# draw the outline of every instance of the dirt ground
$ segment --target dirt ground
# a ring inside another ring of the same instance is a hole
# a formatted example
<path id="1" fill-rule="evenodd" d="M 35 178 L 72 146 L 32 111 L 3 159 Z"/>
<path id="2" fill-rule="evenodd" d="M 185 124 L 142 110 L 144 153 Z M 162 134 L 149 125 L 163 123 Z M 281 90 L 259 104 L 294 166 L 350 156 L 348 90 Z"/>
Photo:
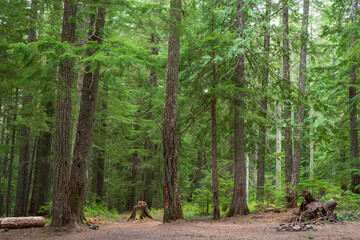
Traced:
<path id="1" fill-rule="evenodd" d="M 259 239 L 264 240 L 268 239 L 281 240 L 311 239 L 348 240 L 360 240 L 360 222 L 329 224 L 316 224 L 317 231 L 289 232 L 277 232 L 276 227 L 281 223 L 285 223 L 291 217 L 291 212 L 281 213 L 252 214 L 245 216 L 241 216 L 230 218 L 223 218 L 215 222 L 209 218 L 193 219 L 164 224 L 161 223 L 160 219 L 154 220 L 144 220 L 140 222 L 125 222 L 126 216 L 122 215 L 119 220 L 111 222 L 102 222 L 98 224 L 99 230 L 93 230 L 84 227 L 79 229 L 62 232 L 53 232 L 48 227 L 42 228 L 19 229 L 4 231 L 4 229 L 0 229 L 0 239 L 13 240 L 21 239 L 22 240 L 32 239 L 69 240 L 126 240 L 130 239 L 153 240 L 174 240 L 233 239 L 246 239 L 250 240 Z"/>

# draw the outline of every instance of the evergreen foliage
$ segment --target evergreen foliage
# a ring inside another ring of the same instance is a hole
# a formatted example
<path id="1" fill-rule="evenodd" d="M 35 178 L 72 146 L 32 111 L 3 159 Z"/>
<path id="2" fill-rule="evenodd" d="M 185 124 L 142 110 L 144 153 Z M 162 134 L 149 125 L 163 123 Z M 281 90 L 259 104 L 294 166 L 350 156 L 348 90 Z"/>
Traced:
<path id="1" fill-rule="evenodd" d="M 211 100 L 216 98 L 218 182 L 221 215 L 225 216 L 229 209 L 234 187 L 234 97 L 241 97 L 246 109 L 240 113 L 245 123 L 245 151 L 249 158 L 249 188 L 247 200 L 250 210 L 267 205 L 284 206 L 286 197 L 284 150 L 285 144 L 282 140 L 282 153 L 276 153 L 276 128 L 289 126 L 293 129 L 299 126 L 296 119 L 287 123 L 278 109 L 279 105 L 292 104 L 294 117 L 300 104 L 304 106 L 304 136 L 298 140 L 302 147 L 299 183 L 295 190 L 307 189 L 317 198 L 333 198 L 339 203 L 338 216 L 342 216 L 340 211 L 358 211 L 360 185 L 352 186 L 352 176 L 360 175 L 359 160 L 351 156 L 350 129 L 350 113 L 360 102 L 359 94 L 349 100 L 349 86 L 359 91 L 358 83 L 349 84 L 349 71 L 355 67 L 358 80 L 360 56 L 360 17 L 353 23 L 350 15 L 352 0 L 310 1 L 309 30 L 307 57 L 306 92 L 303 96 L 296 90 L 299 76 L 299 57 L 302 35 L 301 24 L 303 4 L 298 1 L 288 0 L 290 32 L 290 87 L 284 87 L 283 68 L 283 33 L 281 4 L 284 0 L 272 1 L 270 21 L 266 15 L 266 0 L 243 0 L 246 19 L 243 38 L 239 38 L 236 24 L 237 0 L 186 1 L 182 3 L 180 23 L 176 33 L 180 38 L 179 76 L 177 122 L 179 194 L 185 217 L 212 215 L 211 142 Z M 151 209 L 164 208 L 162 126 L 164 111 L 168 37 L 173 20 L 169 16 L 169 0 L 79 0 L 78 13 L 73 21 L 77 24 L 75 43 L 61 42 L 63 1 L 37 0 L 37 17 L 34 23 L 31 1 L 0 1 L 0 217 L 6 214 L 6 198 L 10 199 L 9 214 L 13 216 L 19 165 L 19 151 L 22 146 L 20 126 L 28 126 L 31 140 L 30 153 L 28 198 L 31 198 L 38 140 L 44 132 L 55 133 L 55 116 L 48 111 L 48 102 L 54 112 L 59 80 L 59 64 L 66 59 L 74 59 L 73 67 L 76 81 L 72 87 L 71 145 L 75 143 L 76 126 L 81 102 L 82 81 L 85 73 L 92 73 L 100 68 L 99 83 L 91 158 L 87 159 L 89 163 L 85 215 L 105 214 L 130 211 L 133 206 L 133 198 L 146 202 Z M 265 179 L 262 199 L 257 201 L 257 174 L 259 163 L 260 126 L 266 126 Z M 90 16 L 94 15 L 94 9 L 103 7 L 106 11 L 105 27 L 102 32 L 102 46 L 96 41 L 89 41 L 91 35 Z M 240 88 L 234 84 L 236 56 L 245 55 L 245 86 Z M 281 157 L 282 166 L 280 191 L 276 186 L 276 157 Z M 310 140 L 314 141 L 314 177 L 310 176 Z M 271 40 L 268 57 L 264 50 L 264 30 L 271 34 Z M 267 91 L 262 88 L 263 69 L 268 69 L 269 75 Z M 35 28 L 37 41 L 28 43 L 28 28 Z M 8 196 L 9 169 L 13 151 L 12 179 Z M 267 99 L 266 119 L 261 108 L 261 99 Z M 26 95 L 31 96 L 31 102 L 23 106 L 21 99 Z M 217 73 L 216 86 L 212 80 L 213 63 Z M 43 206 L 44 213 L 50 214 L 50 206 Z M 311 105 L 313 110 L 312 124 L 310 120 Z M 49 160 L 53 163 L 53 147 Z M 104 167 L 99 166 L 102 156 Z M 49 191 L 53 192 L 52 179 Z M 19 100 L 16 107 L 15 99 L 17 95 Z M 156 84 L 152 82 L 156 75 Z M 42 202 L 51 202 L 51 198 Z"/>

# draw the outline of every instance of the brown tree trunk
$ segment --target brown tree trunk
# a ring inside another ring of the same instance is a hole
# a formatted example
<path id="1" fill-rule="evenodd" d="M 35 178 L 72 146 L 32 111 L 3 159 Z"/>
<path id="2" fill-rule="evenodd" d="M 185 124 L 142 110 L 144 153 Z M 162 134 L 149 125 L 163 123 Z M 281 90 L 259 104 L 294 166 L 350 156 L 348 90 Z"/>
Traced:
<path id="1" fill-rule="evenodd" d="M 161 163 L 161 159 L 159 156 L 157 159 L 157 171 L 156 175 L 157 177 L 156 194 L 156 207 L 158 210 L 161 206 L 160 205 L 162 201 L 161 193 L 162 189 L 161 187 L 162 183 L 162 178 Z M 155 145 L 155 149 L 156 151 L 159 150 L 157 146 L 158 145 Z"/>
<path id="2" fill-rule="evenodd" d="M 3 107 L 4 110 L 2 114 L 2 127 L 3 125 L 1 132 L 1 145 L 9 145 L 6 143 L 7 139 L 6 141 L 5 129 L 7 116 L 6 109 L 7 108 Z M 6 163 L 7 151 L 5 151 L 1 157 L 0 155 L 0 184 L 1 186 L 2 178 L 5 177 L 5 169 Z M 4 196 L 2 188 L 0 188 L 0 216 L 4 215 L 3 214 L 3 204 Z M 0 106 L 1 104 L 0 110 L 2 110 L 2 97 Z"/>
<path id="3" fill-rule="evenodd" d="M 96 168 L 95 172 L 96 174 L 95 181 L 96 179 L 95 192 L 98 197 L 95 201 L 100 202 L 104 200 L 104 185 L 105 175 L 104 170 L 105 172 L 106 150 L 106 139 L 107 135 L 106 134 L 107 132 L 106 113 L 108 107 L 105 99 L 103 99 L 103 101 L 100 106 L 101 106 L 101 109 L 99 113 L 100 117 L 100 122 L 99 120 L 100 125 L 99 127 L 101 136 L 99 141 L 97 143 L 98 148 L 95 149 L 95 158 Z M 104 90 L 106 95 L 108 95 L 108 90 L 107 86 L 104 86 Z"/>
<path id="4" fill-rule="evenodd" d="M 14 124 L 12 131 L 12 139 L 11 146 L 9 163 L 8 174 L 8 184 L 7 188 L 6 207 L 6 216 L 8 217 L 10 212 L 10 208 L 11 190 L 12 175 L 13 169 L 14 154 L 15 146 L 15 139 L 16 131 L 16 127 Z M 13 119 L 15 123 L 17 119 L 18 95 L 18 89 L 16 89 L 14 113 L 14 117 Z"/>
<path id="5" fill-rule="evenodd" d="M 265 34 L 264 35 L 264 55 L 265 53 L 264 64 L 267 65 L 263 67 L 262 91 L 264 95 L 261 101 L 261 108 L 260 110 L 262 118 L 266 120 L 267 116 L 267 93 L 269 74 L 268 66 L 269 62 L 270 38 L 270 29 L 266 26 L 270 25 L 271 5 L 271 0 L 266 0 L 265 26 L 264 29 Z M 259 165 L 257 173 L 257 197 L 256 195 L 258 201 L 262 201 L 264 196 L 265 174 L 265 167 L 266 145 L 266 123 L 264 120 L 260 125 L 260 133 L 259 156 Z"/>
<path id="6" fill-rule="evenodd" d="M 20 125 L 20 133 L 21 145 L 19 155 L 19 163 L 17 177 L 18 175 L 17 183 L 17 187 L 15 203 L 14 215 L 15 217 L 26 216 L 27 210 L 26 202 L 28 197 L 27 195 L 29 170 L 29 165 L 31 157 L 30 150 L 30 141 L 31 143 L 30 134 L 30 128 L 25 125 Z M 23 103 L 23 107 L 24 107 L 31 102 L 31 97 L 24 92 Z M 27 117 L 24 114 L 23 117 Z"/>
<path id="7" fill-rule="evenodd" d="M 17 187 L 15 204 L 14 215 L 16 217 L 22 216 L 26 216 L 27 210 L 28 195 L 29 179 L 29 166 L 31 158 L 30 149 L 31 142 L 30 133 L 30 127 L 21 124 L 20 129 L 20 138 L 21 144 L 19 156 L 19 163 L 18 172 Z M 36 42 L 36 35 L 35 24 L 37 20 L 37 8 L 36 10 L 37 1 L 31 1 L 30 21 L 30 25 L 28 31 L 28 43 Z M 23 109 L 30 103 L 31 103 L 32 99 L 27 90 L 25 89 L 23 93 Z M 22 117 L 25 118 L 27 117 L 28 113 L 25 112 Z"/>
<path id="8" fill-rule="evenodd" d="M 150 72 L 150 84 L 155 87 L 159 86 L 158 85 L 158 81 L 157 72 L 153 69 L 151 69 Z M 151 33 L 151 43 L 155 44 L 156 45 L 152 47 L 152 51 L 151 55 L 158 55 L 159 51 L 158 46 L 157 48 L 158 41 L 153 33 L 152 35 Z"/>
<path id="9" fill-rule="evenodd" d="M 70 157 L 70 143 L 71 113 L 72 108 L 71 93 L 74 77 L 73 67 L 74 63 L 74 59 L 70 58 L 65 58 L 60 60 L 59 73 L 60 76 L 58 86 L 58 97 L 56 105 L 56 117 L 54 143 L 53 195 L 52 216 L 51 227 L 62 227 L 69 223 L 69 214 L 68 203 L 69 189 L 68 185 L 69 181 Z M 62 29 L 62 42 L 75 43 L 76 20 L 75 20 L 77 13 L 77 2 L 70 0 L 64 0 L 64 11 Z"/>
<path id="10" fill-rule="evenodd" d="M 104 177 L 106 155 L 105 150 L 106 144 L 105 146 L 106 141 L 105 140 L 100 143 L 99 149 L 96 150 L 94 156 L 95 154 L 96 160 L 96 194 L 98 197 L 95 202 L 100 202 L 104 200 L 104 181 L 105 175 Z M 104 131 L 106 131 L 106 125 L 103 121 L 102 124 L 104 128 Z"/>
<path id="11" fill-rule="evenodd" d="M 39 211 L 41 206 L 44 206 L 50 199 L 50 195 L 49 190 L 51 182 L 50 181 L 50 164 L 52 141 L 52 135 L 51 131 L 47 131 L 42 133 L 38 140 L 36 154 L 36 159 L 35 164 L 33 185 L 32 194 L 28 215 L 29 214 L 30 216 L 42 214 Z M 46 107 L 46 113 L 48 117 L 53 117 L 54 113 L 53 109 L 53 105 L 50 101 Z M 50 121 L 48 124 L 50 130 L 52 127 Z M 45 215 L 49 214 L 48 212 L 44 212 Z"/>
<path id="12" fill-rule="evenodd" d="M 89 167 L 91 154 L 93 135 L 94 122 L 99 78 L 99 67 L 98 65 L 94 71 L 91 71 L 92 67 L 92 63 L 87 63 L 84 76 L 80 110 L 78 120 L 78 124 L 74 149 L 73 161 L 71 169 L 69 189 L 69 199 L 70 219 L 75 225 L 84 223 L 84 215 L 83 210 L 86 194 L 85 196 L 86 186 L 88 181 L 87 176 L 87 172 Z M 91 14 L 90 21 L 90 25 L 94 27 L 94 29 L 90 29 L 89 36 L 89 41 L 96 42 L 101 45 L 102 43 L 102 32 L 105 21 L 105 8 L 101 5 L 97 5 Z M 98 50 L 97 46 L 96 48 L 88 50 L 87 56 L 91 56 Z"/>
<path id="13" fill-rule="evenodd" d="M 293 165 L 292 181 L 291 182 L 292 191 L 291 193 L 292 199 L 295 199 L 297 195 L 295 188 L 296 188 L 299 182 L 300 169 L 302 153 L 302 144 L 304 133 L 304 125 L 305 107 L 303 102 L 300 102 L 297 112 L 297 125 L 295 129 L 294 156 Z M 303 12 L 302 27 L 301 40 L 300 59 L 299 78 L 298 89 L 299 99 L 304 99 L 305 95 L 306 79 L 306 72 L 307 52 L 308 30 L 309 6 L 309 0 L 304 0 L 303 5 Z M 293 200 L 296 203 L 297 202 Z"/>
<path id="14" fill-rule="evenodd" d="M 219 197 L 218 190 L 218 179 L 217 156 L 217 136 L 216 109 L 216 97 L 214 92 L 214 96 L 211 102 L 211 118 L 212 140 L 212 180 L 213 202 L 213 220 L 220 219 Z M 213 60 L 212 69 L 212 75 L 213 79 L 212 88 L 215 89 L 217 76 L 215 61 L 215 54 L 216 56 L 215 50 L 213 50 L 212 55 L 212 62 Z M 215 22 L 214 13 L 212 16 L 212 30 L 214 33 L 214 26 Z"/>
<path id="15" fill-rule="evenodd" d="M 180 199 L 178 181 L 178 175 L 177 171 L 178 167 L 178 157 L 177 134 L 176 128 L 177 112 L 178 83 L 179 67 L 179 50 L 180 46 L 179 27 L 181 19 L 181 0 L 170 0 L 170 17 L 172 21 L 170 24 L 170 34 L 168 44 L 168 55 L 166 81 L 166 92 L 162 133 L 164 165 L 163 185 L 164 201 L 165 204 L 164 209 L 163 223 L 168 222 L 184 218 L 183 215 Z"/>
<path id="16" fill-rule="evenodd" d="M 353 162 L 353 168 L 358 171 L 360 169 L 359 154 L 358 140 L 357 117 L 357 108 L 356 101 L 353 101 L 353 99 L 356 95 L 356 88 L 354 87 L 357 83 L 356 78 L 356 73 L 357 67 L 354 63 L 354 66 L 350 70 L 350 79 L 349 81 L 350 85 L 349 89 L 350 109 L 350 132 L 351 154 L 351 160 L 355 162 Z M 360 175 L 352 172 L 351 179 L 351 190 L 355 193 L 360 194 L 360 187 L 356 189 L 357 186 L 360 185 Z M 351 21 L 354 25 L 356 23 L 358 2 L 357 0 L 353 0 L 351 8 Z M 351 46 L 353 46 L 356 40 L 355 34 L 354 32 L 351 38 Z"/>
<path id="17" fill-rule="evenodd" d="M 150 209 L 151 209 L 153 205 L 153 190 L 152 186 L 153 172 L 151 168 L 145 168 L 144 171 L 144 198 L 143 196 L 144 201 L 148 203 L 149 210 Z"/>
<path id="18" fill-rule="evenodd" d="M 229 210 L 227 216 L 230 217 L 237 215 L 247 215 L 249 211 L 246 200 L 246 181 L 245 136 L 245 127 L 244 118 L 241 116 L 245 110 L 245 104 L 243 100 L 244 96 L 243 92 L 239 91 L 236 91 L 234 106 L 235 117 L 234 120 L 234 170 L 235 174 L 234 179 L 234 189 L 232 203 Z M 235 83 L 238 90 L 245 88 L 245 54 L 237 55 L 236 62 L 236 81 Z M 239 30 L 238 34 L 240 39 L 246 38 L 244 34 L 245 22 L 244 2 L 241 0 L 237 4 L 237 27 Z"/>
<path id="19" fill-rule="evenodd" d="M 26 197 L 27 195 L 25 206 L 28 206 L 29 204 L 30 190 L 32 186 L 32 182 L 33 176 L 34 170 L 33 172 L 34 167 L 35 157 L 37 145 L 38 139 L 36 136 L 32 141 L 31 144 L 31 150 L 32 148 L 31 155 L 31 160 L 29 169 L 30 171 L 28 178 L 28 183 Z"/>
<path id="20" fill-rule="evenodd" d="M 133 206 L 135 206 L 136 205 L 138 200 L 137 197 L 137 182 L 138 178 L 139 158 L 139 154 L 137 150 L 139 147 L 138 139 L 136 139 L 137 135 L 134 140 L 133 147 L 134 152 L 133 152 L 132 156 L 131 175 L 131 182 L 130 201 L 129 208 L 131 208 L 127 210 L 131 210 Z M 134 124 L 134 131 L 137 132 L 138 132 L 140 127 L 138 124 Z"/>
<path id="21" fill-rule="evenodd" d="M 283 37 L 283 75 L 284 81 L 283 85 L 285 90 L 286 95 L 286 99 L 284 103 L 284 109 L 283 118 L 286 123 L 286 126 L 284 130 L 284 137 L 285 159 L 285 188 L 288 203 L 294 203 L 294 199 L 291 199 L 290 192 L 290 187 L 292 176 L 293 163 L 292 140 L 291 112 L 291 106 L 290 89 L 291 85 L 290 76 L 290 62 L 289 28 L 289 21 L 288 0 L 283 0 L 282 8 L 283 18 L 283 26 L 284 30 Z M 297 205 L 290 205 L 291 208 Z"/>

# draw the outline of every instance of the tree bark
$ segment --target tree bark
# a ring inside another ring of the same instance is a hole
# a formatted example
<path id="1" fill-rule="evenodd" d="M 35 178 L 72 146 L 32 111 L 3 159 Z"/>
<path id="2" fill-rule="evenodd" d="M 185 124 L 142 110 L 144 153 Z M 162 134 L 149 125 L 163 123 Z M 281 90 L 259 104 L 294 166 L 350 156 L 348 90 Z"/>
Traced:
<path id="1" fill-rule="evenodd" d="M 283 118 L 286 123 L 286 126 L 284 130 L 284 136 L 285 158 L 285 183 L 286 187 L 285 189 L 287 197 L 286 198 L 288 203 L 295 202 L 291 199 L 290 192 L 290 187 L 292 176 L 293 162 L 292 139 L 291 113 L 291 94 L 290 87 L 291 89 L 290 72 L 290 60 L 289 27 L 289 19 L 288 4 L 288 0 L 283 0 L 282 6 L 283 20 L 282 24 L 284 29 L 283 36 L 283 75 L 284 81 L 283 85 L 285 90 L 286 98 L 284 103 L 284 107 Z M 290 207 L 295 207 L 297 206 L 290 205 Z"/>
<path id="2" fill-rule="evenodd" d="M 233 194 L 232 203 L 228 212 L 227 216 L 230 217 L 237 215 L 247 215 L 249 211 L 246 200 L 246 177 L 245 154 L 245 127 L 244 118 L 241 116 L 245 110 L 245 104 L 243 100 L 244 96 L 243 92 L 239 91 L 236 91 L 234 106 L 235 117 L 234 118 L 234 190 Z M 238 90 L 245 88 L 245 54 L 237 55 L 236 62 L 236 80 L 235 85 Z M 245 39 L 244 31 L 245 25 L 245 21 L 244 2 L 241 0 L 237 4 L 237 21 L 238 35 L 240 39 Z"/>
<path id="3" fill-rule="evenodd" d="M 29 169 L 29 165 L 31 157 L 30 150 L 30 128 L 25 125 L 20 125 L 20 135 L 21 145 L 19 155 L 19 163 L 17 177 L 18 175 L 17 183 L 17 187 L 15 203 L 14 215 L 15 217 L 26 216 L 27 210 L 26 202 L 28 197 L 27 192 L 29 182 L 28 181 Z M 22 106 L 24 107 L 32 101 L 30 96 L 25 92 L 24 93 Z M 26 114 L 21 117 L 25 118 Z"/>
<path id="4" fill-rule="evenodd" d="M 277 189 L 280 189 L 281 187 L 281 156 L 278 156 L 276 159 L 276 185 Z M 282 133 L 281 126 L 277 126 L 276 131 L 276 153 L 280 155 L 282 151 L 281 147 L 282 145 Z M 281 110 L 281 104 L 279 102 L 278 108 L 278 112 L 280 116 Z"/>
<path id="5" fill-rule="evenodd" d="M 91 71 L 93 63 L 87 63 L 85 69 L 85 73 L 83 81 L 83 85 L 80 110 L 78 120 L 78 124 L 74 149 L 73 162 L 72 161 L 69 189 L 69 205 L 71 222 L 75 224 L 75 225 L 84 223 L 84 215 L 83 210 L 85 202 L 85 196 L 86 186 L 88 181 L 87 174 L 90 162 L 93 136 L 94 123 L 97 97 L 99 78 L 99 66 L 97 66 L 95 70 Z M 100 45 L 102 44 L 102 31 L 104 27 L 105 19 L 105 9 L 103 5 L 97 5 L 92 11 L 90 19 L 90 25 L 94 28 L 89 31 L 89 41 L 96 42 Z M 97 47 L 88 50 L 87 55 L 92 56 L 99 49 Z"/>
<path id="6" fill-rule="evenodd" d="M 31 155 L 31 160 L 29 169 L 30 171 L 28 177 L 28 184 L 26 192 L 26 197 L 27 195 L 25 206 L 28 206 L 29 204 L 30 190 L 32 186 L 32 182 L 33 176 L 34 171 L 33 171 L 35 163 L 35 157 L 38 140 L 38 139 L 36 136 L 31 142 L 31 150 L 32 148 Z"/>
<path id="7" fill-rule="evenodd" d="M 8 218 L 10 210 L 11 188 L 13 166 L 14 156 L 15 144 L 16 126 L 14 125 L 12 129 L 12 139 L 11 146 L 9 163 L 8 174 L 8 184 L 7 188 L 6 207 L 6 215 Z M 15 97 L 14 116 L 13 120 L 14 122 L 15 123 L 17 119 L 17 115 L 18 99 L 18 89 L 16 89 Z"/>
<path id="8" fill-rule="evenodd" d="M 20 136 L 21 145 L 19 155 L 19 161 L 18 172 L 17 187 L 15 204 L 14 215 L 16 217 L 22 216 L 26 216 L 27 210 L 28 195 L 29 179 L 29 166 L 31 158 L 30 149 L 31 142 L 30 133 L 30 128 L 25 125 L 20 125 Z M 37 11 L 36 7 L 37 5 L 37 1 L 31 1 L 30 21 L 30 25 L 28 31 L 28 43 L 36 42 L 36 33 L 35 26 L 37 19 Z M 24 88 L 23 97 L 23 102 L 22 104 L 24 109 L 32 101 L 32 97 L 30 96 L 28 91 Z M 28 114 L 25 110 L 22 118 L 26 118 Z"/>
<path id="9" fill-rule="evenodd" d="M 99 148 L 96 152 L 96 161 L 97 165 L 96 176 L 96 193 L 98 197 L 97 202 L 103 201 L 104 199 L 104 181 L 105 177 L 104 173 L 105 169 L 106 151 L 105 152 L 106 145 L 106 141 L 104 138 L 103 140 L 100 144 Z M 103 133 L 106 133 L 107 124 L 106 124 L 104 119 L 101 119 L 101 124 L 103 128 Z M 103 110 L 107 108 L 104 104 L 103 109 Z"/>
<path id="10" fill-rule="evenodd" d="M 68 203 L 69 189 L 68 185 L 69 181 L 70 159 L 70 144 L 71 112 L 72 108 L 71 93 L 74 77 L 73 67 L 74 63 L 74 59 L 65 57 L 65 58 L 60 60 L 59 73 L 60 76 L 57 90 L 58 94 L 57 98 L 55 119 L 56 119 L 55 127 L 54 146 L 53 193 L 52 218 L 51 225 L 53 227 L 63 227 L 69 223 L 69 212 Z M 76 20 L 75 20 L 77 13 L 77 2 L 70 0 L 64 0 L 64 11 L 62 27 L 62 35 L 61 42 L 75 43 Z"/>
<path id="11" fill-rule="evenodd" d="M 353 99 L 356 95 L 356 89 L 355 85 L 357 84 L 356 77 L 356 73 L 357 67 L 354 63 L 350 70 L 350 79 L 349 81 L 350 85 L 349 89 L 350 115 L 350 132 L 351 154 L 351 159 L 353 162 L 353 169 L 360 170 L 359 154 L 358 139 L 357 112 L 357 108 L 356 101 L 353 101 Z M 351 176 L 351 190 L 355 193 L 360 194 L 360 187 L 356 189 L 357 186 L 360 185 L 360 175 L 353 172 Z M 351 22 L 356 25 L 357 14 L 358 0 L 352 0 L 351 13 Z M 356 40 L 355 32 L 353 34 L 350 41 L 352 47 Z"/>
<path id="12" fill-rule="evenodd" d="M 265 24 L 264 31 L 265 32 L 264 37 L 264 62 L 266 66 L 263 67 L 262 91 L 264 95 L 261 101 L 261 115 L 263 119 L 267 120 L 267 92 L 269 75 L 268 64 L 269 66 L 270 44 L 270 31 L 268 25 L 270 25 L 271 5 L 271 0 L 266 0 Z M 257 189 L 257 200 L 262 201 L 264 196 L 265 174 L 265 167 L 266 145 L 266 123 L 264 120 L 260 125 L 260 133 L 259 156 L 259 165 L 257 175 L 258 182 Z"/>
<path id="13" fill-rule="evenodd" d="M 212 180 L 213 202 L 213 220 L 220 219 L 219 197 L 218 192 L 218 179 L 217 156 L 217 133 L 216 110 L 216 95 L 214 90 L 214 96 L 212 100 L 211 101 L 211 118 L 212 140 Z M 213 60 L 212 69 L 212 88 L 214 89 L 216 88 L 217 80 L 217 75 L 215 62 L 215 57 L 216 53 L 213 49 L 212 56 L 212 62 Z M 215 18 L 213 12 L 212 17 L 212 30 L 214 33 Z M 215 41 L 214 44 L 215 46 Z"/>
<path id="14" fill-rule="evenodd" d="M 44 214 L 46 215 L 49 214 L 48 212 L 40 213 L 40 207 L 45 205 L 50 199 L 50 195 L 49 191 L 51 183 L 50 180 L 50 172 L 51 166 L 50 162 L 52 146 L 52 135 L 51 131 L 47 131 L 42 133 L 38 140 L 36 154 L 36 159 L 35 164 L 33 185 L 32 194 L 29 211 L 28 213 L 30 216 Z M 53 117 L 54 113 L 53 106 L 52 102 L 49 102 L 46 107 L 46 113 L 48 117 Z M 52 127 L 50 122 L 48 122 L 49 129 L 53 128 Z"/>
<path id="15" fill-rule="evenodd" d="M 162 187 L 161 189 L 162 181 L 161 164 L 161 158 L 159 157 L 157 157 L 157 171 L 156 176 L 157 180 L 156 181 L 156 209 L 159 209 L 162 200 L 161 195 Z M 158 149 L 156 144 L 155 147 L 155 151 L 159 150 Z"/>
<path id="16" fill-rule="evenodd" d="M 246 198 L 247 196 L 246 201 L 248 201 L 249 191 L 250 177 L 249 179 L 250 175 L 249 177 L 250 171 L 250 160 L 248 152 L 246 155 Z"/>
<path id="17" fill-rule="evenodd" d="M 177 171 L 178 167 L 178 157 L 177 134 L 176 128 L 177 112 L 178 81 L 179 69 L 179 50 L 180 46 L 179 27 L 181 19 L 181 0 L 170 0 L 170 17 L 172 21 L 170 24 L 170 33 L 168 45 L 168 55 L 166 81 L 166 92 L 164 114 L 162 132 L 164 167 L 164 174 L 163 176 L 164 186 L 163 190 L 164 194 L 164 211 L 163 222 L 169 222 L 184 218 L 180 201 L 178 181 L 178 175 Z"/>
<path id="18" fill-rule="evenodd" d="M 45 225 L 45 221 L 44 217 L 12 217 L 10 218 L 6 218 L 0 219 L 2 229 L 3 228 L 13 228 L 11 229 L 17 228 L 36 227 L 44 227 Z"/>
<path id="19" fill-rule="evenodd" d="M 1 104 L 0 110 L 4 109 L 2 115 L 2 127 L 3 125 L 1 132 L 1 143 L 4 147 L 4 145 L 8 145 L 8 143 L 5 143 L 9 140 L 6 140 L 7 138 L 5 134 L 7 114 L 7 110 L 6 108 L 2 106 L 2 97 L 0 106 Z M 6 161 L 7 151 L 4 151 L 4 152 L 2 156 L 0 156 L 0 184 L 1 186 L 2 178 L 5 177 L 6 167 Z M 3 190 L 4 189 L 0 188 L 0 216 L 4 215 L 3 214 L 3 205 L 4 195 Z"/>
<path id="20" fill-rule="evenodd" d="M 139 154 L 137 150 L 138 148 L 139 150 L 139 140 L 135 138 L 133 144 L 133 149 L 134 151 L 132 155 L 131 175 L 131 182 L 130 201 L 129 208 L 131 208 L 127 210 L 131 210 L 133 206 L 135 206 L 136 205 L 138 200 L 137 197 L 137 186 L 136 188 L 138 177 L 139 159 Z M 138 132 L 140 127 L 138 123 L 137 123 L 135 124 L 134 125 L 134 131 L 137 132 Z"/>
<path id="21" fill-rule="evenodd" d="M 304 127 L 305 107 L 303 102 L 300 102 L 297 111 L 297 125 L 295 128 L 294 156 L 293 165 L 293 169 L 291 185 L 292 189 L 292 198 L 296 198 L 297 194 L 295 190 L 299 182 L 300 169 L 302 153 L 302 144 L 304 133 Z M 303 12 L 302 27 L 301 38 L 300 61 L 299 76 L 298 91 L 299 99 L 304 99 L 305 95 L 306 81 L 306 73 L 307 51 L 308 32 L 309 4 L 309 0 L 303 0 Z"/>
<path id="22" fill-rule="evenodd" d="M 310 173 L 310 179 L 313 179 L 314 175 L 314 139 L 313 141 L 314 137 L 313 121 L 313 105 L 314 104 L 310 103 L 310 167 L 309 165 Z"/>

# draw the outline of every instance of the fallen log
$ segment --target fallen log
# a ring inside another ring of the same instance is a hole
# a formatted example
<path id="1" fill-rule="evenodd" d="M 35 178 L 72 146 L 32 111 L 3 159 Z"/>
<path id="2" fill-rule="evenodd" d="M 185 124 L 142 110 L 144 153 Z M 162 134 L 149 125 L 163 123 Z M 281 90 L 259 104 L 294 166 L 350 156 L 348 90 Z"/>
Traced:
<path id="1" fill-rule="evenodd" d="M 45 221 L 44 217 L 38 216 L 34 217 L 9 217 L 0 219 L 2 228 L 18 228 L 37 227 L 44 227 L 45 225 Z"/>
<path id="2" fill-rule="evenodd" d="M 151 219 L 153 219 L 154 218 L 150 215 L 148 207 L 145 201 L 140 201 L 139 200 L 138 205 L 134 206 L 131 214 L 127 220 L 126 221 L 132 220 L 137 221 L 141 220 L 147 217 Z"/>

